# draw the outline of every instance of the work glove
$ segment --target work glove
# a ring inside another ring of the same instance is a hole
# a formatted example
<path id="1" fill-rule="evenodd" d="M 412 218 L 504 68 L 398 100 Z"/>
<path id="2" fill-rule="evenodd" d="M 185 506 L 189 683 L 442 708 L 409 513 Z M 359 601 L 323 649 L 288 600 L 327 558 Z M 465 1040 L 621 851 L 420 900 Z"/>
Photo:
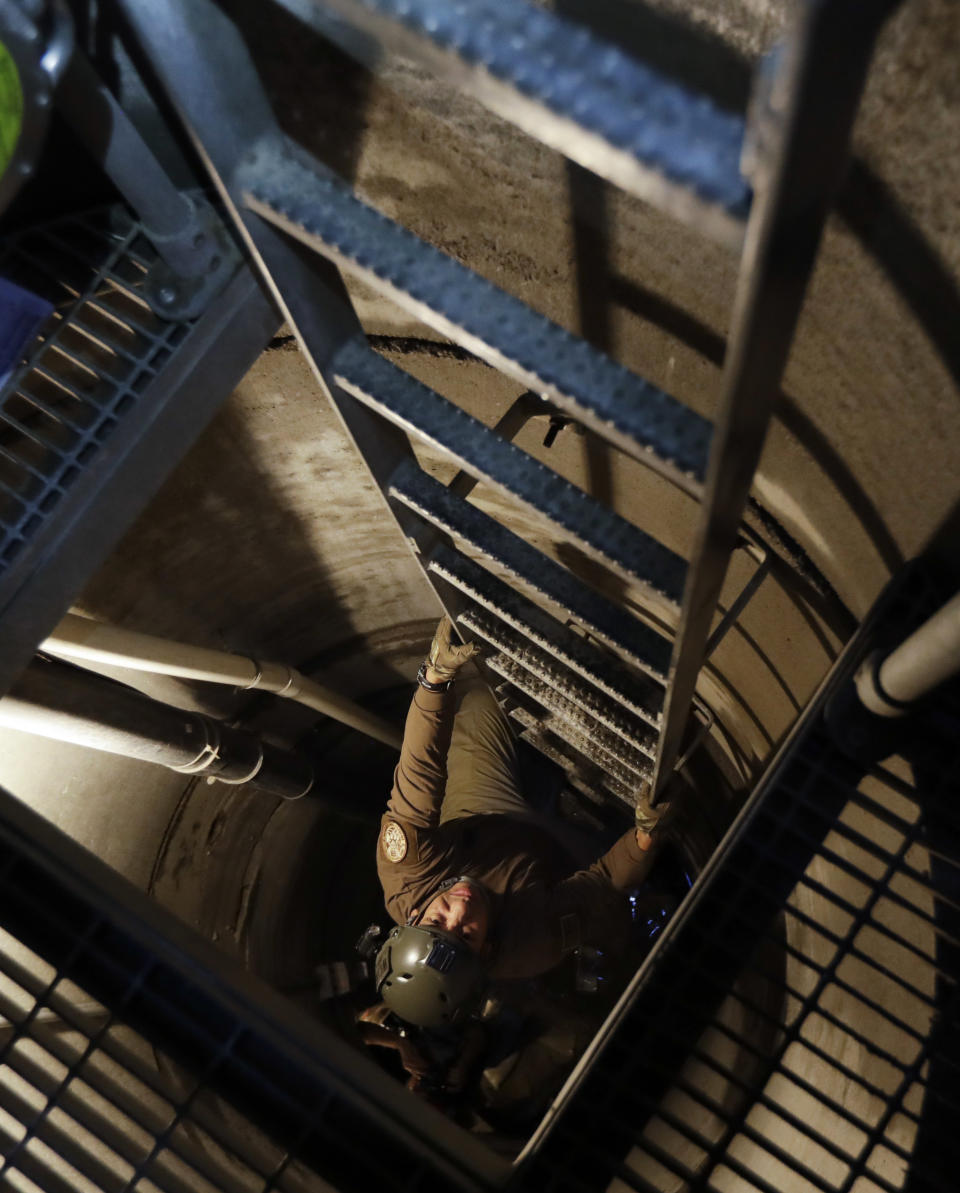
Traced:
<path id="1" fill-rule="evenodd" d="M 454 679 L 460 667 L 479 653 L 479 647 L 472 643 L 462 645 L 454 643 L 452 639 L 453 626 L 449 618 L 444 616 L 439 623 L 426 660 L 427 666 L 436 677 L 436 682 L 445 682 Z"/>
<path id="2" fill-rule="evenodd" d="M 646 784 L 635 804 L 635 823 L 638 830 L 649 835 L 653 834 L 655 830 L 670 810 L 671 803 L 662 803 L 653 808 L 650 802 L 650 788 Z"/>

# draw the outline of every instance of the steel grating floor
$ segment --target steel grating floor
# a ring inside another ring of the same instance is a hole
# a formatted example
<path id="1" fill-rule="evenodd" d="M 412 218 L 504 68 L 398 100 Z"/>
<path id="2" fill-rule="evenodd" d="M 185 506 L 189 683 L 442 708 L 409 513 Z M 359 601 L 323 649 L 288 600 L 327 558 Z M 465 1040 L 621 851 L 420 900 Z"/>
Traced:
<path id="1" fill-rule="evenodd" d="M 877 754 L 900 753 L 883 766 L 856 761 L 863 727 L 844 700 L 831 703 L 828 729 L 821 709 L 814 709 L 746 810 L 670 933 L 636 981 L 634 995 L 535 1163 L 543 1189 L 629 1188 L 640 1190 L 882 1191 L 952 1188 L 951 1165 L 958 1151 L 954 1132 L 937 1126 L 957 1119 L 956 995 L 960 853 L 954 800 L 960 701 L 956 688 L 913 713 L 912 725 L 889 728 Z M 910 583 L 889 601 L 874 632 L 899 637 L 938 605 L 917 601 Z"/>
<path id="2" fill-rule="evenodd" d="M 191 322 L 157 318 L 140 292 L 157 252 L 123 207 L 111 207 L 22 232 L 9 239 L 0 250 L 0 274 L 53 304 L 53 312 L 4 389 L 0 409 L 0 576 L 57 507 L 83 468 L 91 466 L 120 421 L 133 410 L 190 329 Z"/>

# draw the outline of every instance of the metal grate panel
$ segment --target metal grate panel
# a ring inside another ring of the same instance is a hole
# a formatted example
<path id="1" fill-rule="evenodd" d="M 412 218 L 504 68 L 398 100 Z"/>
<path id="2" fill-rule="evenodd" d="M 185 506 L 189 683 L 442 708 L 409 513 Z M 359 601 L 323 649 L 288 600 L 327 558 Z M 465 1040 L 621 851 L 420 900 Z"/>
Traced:
<path id="1" fill-rule="evenodd" d="M 621 700 L 604 699 L 593 685 L 582 682 L 567 667 L 560 667 L 552 656 L 541 650 L 526 637 L 515 632 L 482 610 L 470 610 L 458 616 L 458 622 L 491 645 L 498 651 L 522 666 L 543 682 L 553 686 L 603 725 L 637 748 L 644 749 L 650 741 L 649 725 L 656 726 L 656 717 L 648 714 L 639 722 L 626 714 Z"/>
<path id="2" fill-rule="evenodd" d="M 244 975 L 136 891 L 6 794 L 0 791 L 0 1018 L 0 1066 L 0 1184 L 14 1189 L 24 1176 L 44 1190 L 158 1190 L 162 1193 L 197 1193 L 344 1188 L 427 1189 L 474 1186 L 474 1176 L 450 1169 L 429 1112 L 336 1038 Z M 489 1176 L 504 1166 L 484 1149 L 457 1134 L 477 1172 Z M 406 1131 L 399 1125 L 405 1116 L 382 1113 L 398 1096 L 408 1103 Z"/>
<path id="3" fill-rule="evenodd" d="M 635 781 L 649 774 L 649 744 L 645 743 L 638 748 L 631 747 L 622 737 L 602 727 L 597 719 L 564 694 L 562 689 L 540 680 L 524 667 L 504 656 L 496 654 L 484 661 L 492 671 L 504 678 L 512 687 L 522 692 L 548 712 L 544 723 L 560 737 L 569 733 L 589 744 L 589 750 L 623 781 Z"/>
<path id="4" fill-rule="evenodd" d="M 891 1192 L 905 1188 L 950 1188 L 944 1165 L 958 1151 L 952 1135 L 932 1135 L 931 1126 L 957 1115 L 956 1062 L 948 1047 L 958 1020 L 960 837 L 953 801 L 960 705 L 957 685 L 900 727 L 883 727 L 888 745 L 902 756 L 882 767 L 856 761 L 859 726 L 839 697 L 863 649 L 848 659 L 800 726 L 658 949 L 651 955 L 588 1071 L 585 1063 L 561 1123 L 534 1162 L 538 1189 L 599 1188 L 613 1178 L 635 1190 L 704 1189 Z M 906 596 L 887 602 L 878 633 L 900 636 L 923 617 Z"/>
<path id="5" fill-rule="evenodd" d="M 569 624 L 563 624 L 469 560 L 446 548 L 437 548 L 428 565 L 430 570 L 476 602 L 478 609 L 459 614 L 458 619 L 506 655 L 524 645 L 525 658 L 540 660 L 538 673 L 542 678 L 557 674 L 553 660 L 564 664 L 566 681 L 573 685 L 578 675 L 617 704 L 618 709 L 656 727 L 664 691 L 644 676 L 631 673 L 611 654 L 574 632 Z"/>
<path id="6" fill-rule="evenodd" d="M 69 606 L 96 567 L 160 485 L 276 331 L 277 312 L 252 273 L 244 265 L 224 269 L 193 303 L 201 312 L 192 318 L 160 318 L 144 298 L 147 285 L 153 286 L 156 255 L 143 230 L 124 206 L 116 205 L 23 231 L 0 244 L 0 273 L 53 306 L 53 311 L 0 393 L 0 650 L 0 691 L 6 688 Z M 164 288 L 157 285 L 157 302 L 163 301 Z"/>
<path id="7" fill-rule="evenodd" d="M 117 426 L 137 408 L 143 394 L 187 334 L 190 322 L 160 320 L 139 293 L 156 253 L 136 222 L 121 208 L 110 208 L 17 234 L 0 249 L 0 274 L 53 303 L 54 311 L 0 397 L 0 576 L 58 507 L 81 471 L 92 466 Z"/>
<path id="8" fill-rule="evenodd" d="M 413 464 L 404 462 L 390 477 L 389 494 L 497 565 L 595 632 L 599 638 L 622 652 L 629 660 L 658 679 L 664 674 L 659 669 L 669 653 L 669 644 L 660 636 L 617 606 L 589 588 L 571 573 L 526 543 L 523 539 L 476 508 L 459 499 Z M 471 577 L 483 569 L 466 568 L 464 584 L 469 586 Z M 474 587 L 479 594 L 487 585 L 482 582 Z M 451 555 L 437 556 L 452 563 Z"/>

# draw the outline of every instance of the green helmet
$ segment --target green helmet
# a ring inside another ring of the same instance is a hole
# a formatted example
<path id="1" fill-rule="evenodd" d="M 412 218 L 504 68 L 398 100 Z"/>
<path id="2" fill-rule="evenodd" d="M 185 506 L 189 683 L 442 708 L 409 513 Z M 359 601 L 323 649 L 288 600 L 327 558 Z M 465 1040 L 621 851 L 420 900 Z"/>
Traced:
<path id="1" fill-rule="evenodd" d="M 478 1005 L 485 973 L 479 957 L 455 935 L 435 927 L 402 926 L 393 928 L 376 957 L 375 978 L 378 996 L 402 1020 L 418 1027 L 440 1027 L 457 1022 Z"/>

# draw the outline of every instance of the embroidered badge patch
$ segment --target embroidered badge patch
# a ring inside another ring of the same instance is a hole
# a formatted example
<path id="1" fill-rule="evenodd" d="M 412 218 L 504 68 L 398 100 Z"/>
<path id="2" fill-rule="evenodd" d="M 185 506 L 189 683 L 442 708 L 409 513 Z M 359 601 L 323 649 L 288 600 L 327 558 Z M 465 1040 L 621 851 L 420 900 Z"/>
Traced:
<path id="1" fill-rule="evenodd" d="M 402 861 L 407 852 L 407 841 L 403 830 L 399 824 L 390 820 L 383 828 L 381 840 L 384 853 L 388 860 L 395 863 Z"/>

